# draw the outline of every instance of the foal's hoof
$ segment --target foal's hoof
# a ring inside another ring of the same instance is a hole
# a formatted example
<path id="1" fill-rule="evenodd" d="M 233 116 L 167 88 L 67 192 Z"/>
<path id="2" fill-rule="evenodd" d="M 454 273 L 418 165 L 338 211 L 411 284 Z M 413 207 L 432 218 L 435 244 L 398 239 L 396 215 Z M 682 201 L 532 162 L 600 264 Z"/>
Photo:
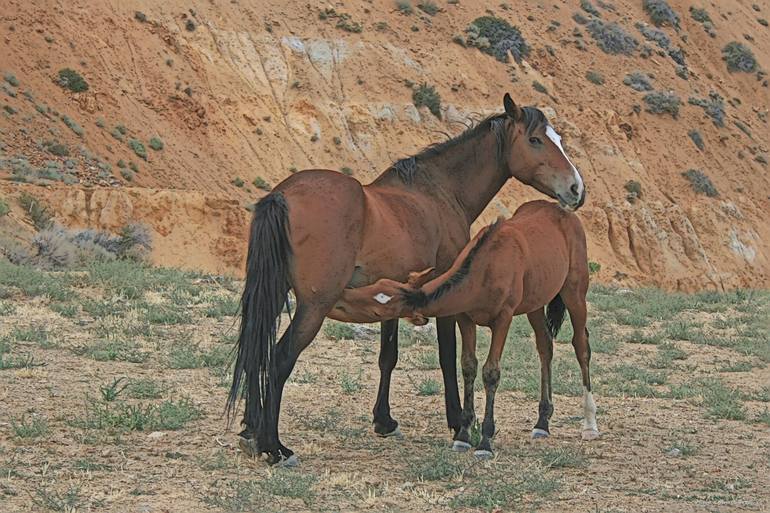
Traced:
<path id="1" fill-rule="evenodd" d="M 299 461 L 296 455 L 293 454 L 287 458 L 282 456 L 280 460 L 273 464 L 274 467 L 281 468 L 293 468 L 299 466 Z"/>
<path id="2" fill-rule="evenodd" d="M 467 442 L 459 440 L 455 440 L 454 442 L 453 440 L 452 451 L 462 453 L 466 452 L 472 448 L 471 444 Z"/>
<path id="3" fill-rule="evenodd" d="M 474 455 L 477 459 L 482 460 L 490 460 L 492 459 L 494 455 L 492 451 L 488 450 L 480 449 L 476 449 L 478 450 L 474 451 Z"/>
<path id="4" fill-rule="evenodd" d="M 250 457 L 256 457 L 260 456 L 260 452 L 257 444 L 256 439 L 249 439 L 240 437 L 239 442 L 239 447 L 242 452 L 246 455 Z"/>
<path id="5" fill-rule="evenodd" d="M 594 429 L 585 429 L 584 431 L 583 429 L 581 436 L 582 440 L 587 441 L 595 440 L 596 439 L 600 437 L 600 433 L 598 430 Z"/>
<path id="6" fill-rule="evenodd" d="M 538 428 L 534 428 L 532 431 L 532 435 L 531 435 L 533 439 L 539 439 L 548 438 L 550 435 L 548 431 Z"/>

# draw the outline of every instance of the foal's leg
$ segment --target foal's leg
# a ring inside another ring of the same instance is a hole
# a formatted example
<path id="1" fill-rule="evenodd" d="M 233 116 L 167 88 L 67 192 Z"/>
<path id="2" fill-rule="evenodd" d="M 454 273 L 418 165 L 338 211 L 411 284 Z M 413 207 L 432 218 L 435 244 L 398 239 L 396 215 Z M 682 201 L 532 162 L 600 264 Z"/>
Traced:
<path id="1" fill-rule="evenodd" d="M 485 460 L 493 456 L 491 440 L 495 433 L 494 410 L 495 395 L 500 379 L 500 359 L 505 343 L 507 334 L 513 317 L 505 314 L 498 318 L 492 327 L 492 338 L 490 350 L 482 372 L 486 395 L 485 415 L 482 425 L 482 439 L 474 455 Z"/>
<path id="2" fill-rule="evenodd" d="M 464 394 L 461 418 L 462 423 L 460 431 L 454 436 L 453 450 L 463 452 L 471 448 L 471 443 L 469 430 L 472 426 L 476 418 L 474 408 L 474 384 L 477 373 L 476 342 L 476 324 L 467 316 L 463 314 L 457 317 L 462 339 L 462 350 L 461 363 L 463 378 L 463 388 Z"/>
<path id="3" fill-rule="evenodd" d="M 540 398 L 538 413 L 538 420 L 532 432 L 532 438 L 544 438 L 549 436 L 549 421 L 553 413 L 552 391 L 551 380 L 551 365 L 553 354 L 553 343 L 551 335 L 547 328 L 545 318 L 544 309 L 541 308 L 526 315 L 534 331 L 536 340 L 536 345 L 539 356 L 541 367 Z"/>
<path id="4" fill-rule="evenodd" d="M 584 414 L 582 436 L 583 440 L 593 440 L 600 436 L 597 425 L 596 416 L 596 408 L 592 394 L 589 369 L 591 356 L 588 331 L 586 327 L 587 311 L 584 291 L 570 289 L 561 291 L 562 298 L 569 313 L 574 332 L 572 343 L 580 367 L 584 391 L 583 396 L 583 402 Z"/>
<path id="5" fill-rule="evenodd" d="M 399 434 L 398 423 L 390 416 L 389 391 L 392 372 L 396 365 L 398 358 L 398 319 L 381 322 L 379 365 L 381 375 L 376 402 L 373 411 L 373 422 L 374 430 L 378 435 L 386 437 Z"/>
<path id="6" fill-rule="evenodd" d="M 454 431 L 454 436 L 458 433 L 461 427 L 461 410 L 458 386 L 457 381 L 456 358 L 456 352 L 457 348 L 454 317 L 436 318 L 439 350 L 439 358 L 444 384 L 446 412 L 448 427 Z"/>

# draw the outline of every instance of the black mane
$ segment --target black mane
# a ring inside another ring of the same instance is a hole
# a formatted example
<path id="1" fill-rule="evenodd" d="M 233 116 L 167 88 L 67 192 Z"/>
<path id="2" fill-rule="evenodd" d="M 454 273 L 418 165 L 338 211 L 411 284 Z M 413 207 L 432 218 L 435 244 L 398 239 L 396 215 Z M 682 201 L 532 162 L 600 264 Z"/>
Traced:
<path id="1" fill-rule="evenodd" d="M 503 162 L 506 144 L 504 121 L 509 117 L 506 113 L 492 115 L 488 117 L 454 137 L 442 142 L 431 144 L 418 153 L 395 162 L 388 171 L 392 170 L 396 172 L 403 183 L 412 184 L 420 162 L 442 154 L 446 151 L 460 144 L 470 141 L 484 131 L 489 130 L 493 131 L 496 137 L 497 143 L 496 157 L 498 162 Z M 538 127 L 549 122 L 541 110 L 533 107 L 522 107 L 523 121 L 528 135 Z"/>

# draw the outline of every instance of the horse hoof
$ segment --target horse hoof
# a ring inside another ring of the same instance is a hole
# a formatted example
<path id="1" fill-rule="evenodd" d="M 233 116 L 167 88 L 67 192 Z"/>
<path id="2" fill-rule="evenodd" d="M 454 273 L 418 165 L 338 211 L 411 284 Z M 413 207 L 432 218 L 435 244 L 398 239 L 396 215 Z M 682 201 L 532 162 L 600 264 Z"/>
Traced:
<path id="1" fill-rule="evenodd" d="M 384 438 L 403 438 L 403 435 L 400 429 L 401 428 L 397 426 L 393 431 L 386 433 L 377 433 L 379 437 Z"/>
<path id="2" fill-rule="evenodd" d="M 478 450 L 474 451 L 474 455 L 477 459 L 484 460 L 489 460 L 493 458 L 493 452 L 489 450 L 477 449 Z"/>
<path id="3" fill-rule="evenodd" d="M 583 429 L 581 436 L 582 440 L 587 441 L 595 440 L 596 439 L 600 437 L 600 433 L 598 430 L 594 429 L 585 429 L 584 431 Z"/>
<path id="4" fill-rule="evenodd" d="M 533 439 L 540 439 L 547 438 L 550 436 L 549 432 L 542 429 L 536 428 L 535 427 L 532 431 L 532 435 L 531 435 Z"/>
<path id="5" fill-rule="evenodd" d="M 275 463 L 274 467 L 281 468 L 293 468 L 299 466 L 299 461 L 296 455 L 293 454 L 287 458 L 282 457 L 282 459 L 276 463 Z"/>
<path id="6" fill-rule="evenodd" d="M 470 443 L 458 440 L 454 440 L 456 441 L 453 441 L 452 450 L 455 452 L 463 453 L 468 451 L 468 450 L 472 448 L 472 446 Z"/>
<path id="7" fill-rule="evenodd" d="M 260 452 L 255 439 L 239 438 L 239 447 L 242 452 L 246 455 L 250 457 L 256 457 L 260 456 Z"/>

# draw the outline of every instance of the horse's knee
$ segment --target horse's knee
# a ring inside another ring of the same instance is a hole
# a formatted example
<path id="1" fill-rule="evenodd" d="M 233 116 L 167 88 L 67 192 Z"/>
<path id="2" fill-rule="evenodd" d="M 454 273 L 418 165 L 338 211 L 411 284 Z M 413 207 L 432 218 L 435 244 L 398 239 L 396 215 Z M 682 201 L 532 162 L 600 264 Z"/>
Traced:
<path id="1" fill-rule="evenodd" d="M 495 391 L 499 383 L 500 379 L 500 370 L 499 366 L 491 366 L 489 367 L 485 366 L 482 374 L 483 380 L 485 387 L 488 391 Z"/>

